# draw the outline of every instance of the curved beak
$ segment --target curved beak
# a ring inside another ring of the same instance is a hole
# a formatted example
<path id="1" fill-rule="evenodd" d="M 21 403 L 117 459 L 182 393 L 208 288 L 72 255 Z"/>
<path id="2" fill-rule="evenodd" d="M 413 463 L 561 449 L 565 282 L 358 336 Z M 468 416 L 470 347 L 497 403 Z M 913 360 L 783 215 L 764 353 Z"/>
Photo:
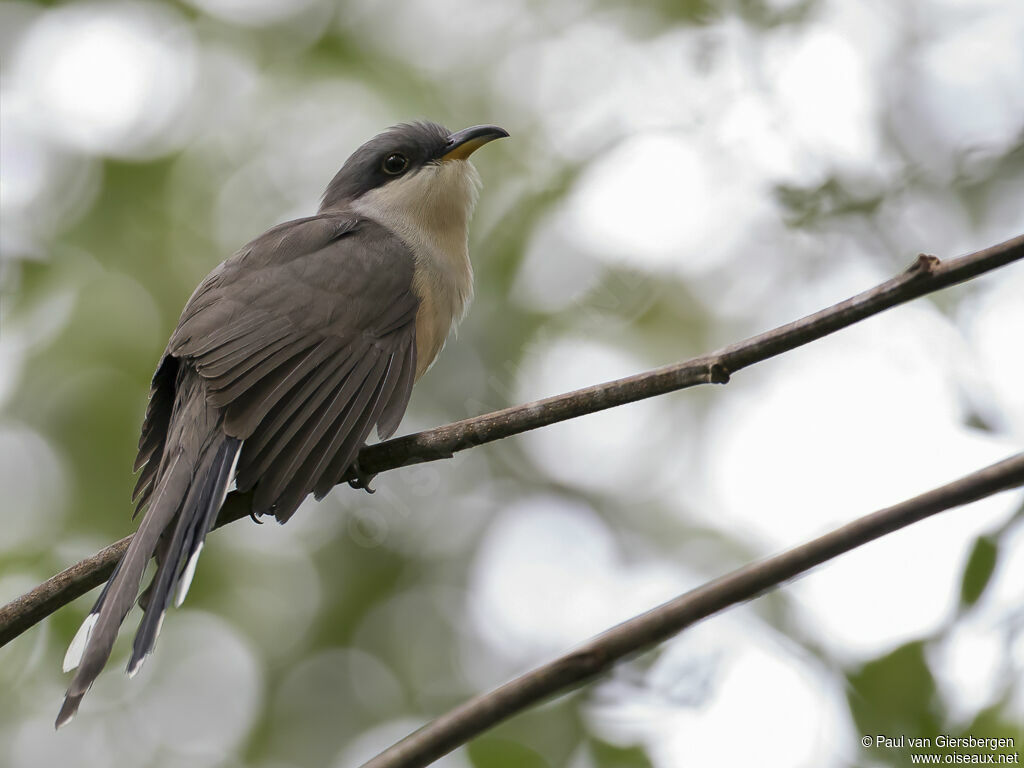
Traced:
<path id="1" fill-rule="evenodd" d="M 492 125 L 480 125 L 471 127 L 452 133 L 449 137 L 445 148 L 439 159 L 443 161 L 458 159 L 467 159 L 472 153 L 485 144 L 496 139 L 508 137 L 509 133 L 500 127 Z"/>

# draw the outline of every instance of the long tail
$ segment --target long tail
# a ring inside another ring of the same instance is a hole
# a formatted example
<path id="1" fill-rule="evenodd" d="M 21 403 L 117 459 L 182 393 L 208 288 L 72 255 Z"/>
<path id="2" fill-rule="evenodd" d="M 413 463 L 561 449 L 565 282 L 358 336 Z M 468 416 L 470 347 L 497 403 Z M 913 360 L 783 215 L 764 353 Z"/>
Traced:
<path id="1" fill-rule="evenodd" d="M 134 675 L 153 648 L 171 597 L 177 587 L 179 606 L 187 593 L 204 540 L 213 524 L 234 475 L 242 442 L 223 433 L 219 414 L 206 404 L 204 389 L 195 373 L 186 370 L 180 377 L 168 438 L 149 508 L 139 528 L 85 621 L 70 645 L 64 661 L 65 672 L 78 667 L 55 723 L 58 728 L 68 722 L 76 713 L 82 699 L 107 662 L 123 620 L 137 598 L 143 574 L 150 559 L 155 555 L 159 564 L 150 586 L 140 601 L 146 611 L 135 638 L 127 673 Z"/>

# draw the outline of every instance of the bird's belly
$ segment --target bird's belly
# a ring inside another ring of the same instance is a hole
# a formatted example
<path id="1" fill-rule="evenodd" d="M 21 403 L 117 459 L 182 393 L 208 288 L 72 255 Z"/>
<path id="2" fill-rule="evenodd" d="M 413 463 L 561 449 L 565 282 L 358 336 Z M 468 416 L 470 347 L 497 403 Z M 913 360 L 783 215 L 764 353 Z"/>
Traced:
<path id="1" fill-rule="evenodd" d="M 442 349 L 452 325 L 453 313 L 438 303 L 430 293 L 424 293 L 420 298 L 420 304 L 416 317 L 416 343 L 417 361 L 416 376 L 417 380 L 429 369 L 438 356 Z"/>
<path id="2" fill-rule="evenodd" d="M 416 266 L 413 279 L 413 291 L 420 301 L 416 317 L 417 379 L 427 371 L 440 353 L 453 326 L 461 320 L 472 297 L 472 269 L 465 244 L 443 243 L 421 243 L 419 248 L 413 248 L 416 258 Z"/>

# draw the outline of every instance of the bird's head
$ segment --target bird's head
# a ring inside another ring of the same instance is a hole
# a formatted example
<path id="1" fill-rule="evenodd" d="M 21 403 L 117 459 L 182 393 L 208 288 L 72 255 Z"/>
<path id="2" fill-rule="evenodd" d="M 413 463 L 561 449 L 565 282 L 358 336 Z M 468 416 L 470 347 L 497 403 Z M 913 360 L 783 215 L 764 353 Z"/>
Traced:
<path id="1" fill-rule="evenodd" d="M 351 155 L 329 185 L 324 195 L 321 210 L 345 208 L 367 211 L 384 211 L 393 216 L 411 216 L 442 223 L 457 213 L 467 218 L 475 202 L 480 181 L 468 158 L 476 149 L 493 140 L 510 135 L 504 129 L 490 125 L 475 126 L 453 133 L 433 122 L 415 122 L 395 126 L 369 140 Z"/>

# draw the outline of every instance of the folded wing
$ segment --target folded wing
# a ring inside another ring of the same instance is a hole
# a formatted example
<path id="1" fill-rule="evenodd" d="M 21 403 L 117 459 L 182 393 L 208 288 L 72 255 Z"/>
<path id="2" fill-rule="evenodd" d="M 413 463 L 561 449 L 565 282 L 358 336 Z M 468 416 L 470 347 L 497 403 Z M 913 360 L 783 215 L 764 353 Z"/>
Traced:
<path id="1" fill-rule="evenodd" d="M 235 476 L 239 491 L 254 490 L 253 512 L 274 514 L 283 523 L 310 492 L 321 498 L 344 476 L 375 425 L 382 439 L 393 433 L 406 409 L 416 369 L 415 318 L 419 303 L 413 291 L 413 255 L 399 239 L 374 222 L 331 213 L 275 227 L 221 265 L 199 287 L 185 309 L 155 378 L 136 465 L 143 466 L 136 492 L 140 507 L 146 503 L 163 448 L 174 377 L 165 371 L 184 364 L 194 367 L 206 385 L 208 402 L 225 412 L 224 432 L 243 442 Z"/>

